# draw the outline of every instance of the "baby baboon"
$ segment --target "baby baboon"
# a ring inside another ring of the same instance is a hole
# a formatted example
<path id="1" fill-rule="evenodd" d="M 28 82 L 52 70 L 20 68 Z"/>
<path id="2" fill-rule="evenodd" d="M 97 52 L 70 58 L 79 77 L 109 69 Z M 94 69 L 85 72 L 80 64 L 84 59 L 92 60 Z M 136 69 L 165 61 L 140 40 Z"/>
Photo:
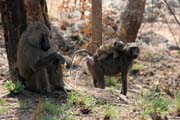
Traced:
<path id="1" fill-rule="evenodd" d="M 50 92 L 55 88 L 54 84 L 58 83 L 56 88 L 61 89 L 63 89 L 64 85 L 62 77 L 62 71 L 60 71 L 58 67 L 60 67 L 59 64 L 63 64 L 65 61 L 63 57 L 63 56 L 54 52 L 51 46 L 50 40 L 49 38 L 50 34 L 49 30 L 43 23 L 39 22 L 35 22 L 31 24 L 27 26 L 27 28 L 22 34 L 20 39 L 18 43 L 17 54 L 17 68 L 21 79 L 22 77 L 23 79 L 26 87 L 31 90 L 33 91 L 40 92 L 44 91 L 46 92 Z M 56 81 L 53 84 L 52 81 Z M 53 68 L 52 69 L 52 70 L 49 69 Z"/>
<path id="2" fill-rule="evenodd" d="M 98 50 L 97 48 L 96 55 L 97 59 L 100 61 L 104 59 L 110 55 L 113 54 L 113 58 L 117 58 L 120 54 L 118 53 L 120 52 L 124 49 L 122 48 L 126 45 L 121 41 L 114 41 L 113 45 L 103 46 L 101 46 Z"/>
<path id="3" fill-rule="evenodd" d="M 107 57 L 104 58 L 100 60 L 99 60 L 97 55 L 96 57 L 97 52 L 95 55 L 91 55 L 87 50 L 80 50 L 74 53 L 76 54 L 73 55 L 80 53 L 80 52 L 84 52 L 88 53 L 89 56 L 87 56 L 87 67 L 92 76 L 94 85 L 96 87 L 104 89 L 105 88 L 105 84 L 104 75 L 110 76 L 115 75 L 121 72 L 122 87 L 121 92 L 122 94 L 126 95 L 127 93 L 127 79 L 128 71 L 131 66 L 133 62 L 133 60 L 137 58 L 139 53 L 139 48 L 133 44 L 132 43 L 128 43 L 130 44 L 125 45 L 121 52 L 118 52 L 118 57 L 115 57 L 115 59 L 113 54 L 111 54 Z"/>

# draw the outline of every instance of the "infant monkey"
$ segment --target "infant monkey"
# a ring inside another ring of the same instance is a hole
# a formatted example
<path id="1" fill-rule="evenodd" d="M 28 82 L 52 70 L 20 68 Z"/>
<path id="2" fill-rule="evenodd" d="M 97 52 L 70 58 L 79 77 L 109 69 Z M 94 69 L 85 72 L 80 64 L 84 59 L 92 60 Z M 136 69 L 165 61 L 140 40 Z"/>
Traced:
<path id="1" fill-rule="evenodd" d="M 96 59 L 100 61 L 106 58 L 110 55 L 113 54 L 113 58 L 115 59 L 116 58 L 120 55 L 119 52 L 122 52 L 125 45 L 125 43 L 121 41 L 117 40 L 119 41 L 115 40 L 113 43 L 113 45 L 110 45 L 102 46 L 98 49 L 97 50 L 95 54 L 95 57 L 98 58 Z"/>

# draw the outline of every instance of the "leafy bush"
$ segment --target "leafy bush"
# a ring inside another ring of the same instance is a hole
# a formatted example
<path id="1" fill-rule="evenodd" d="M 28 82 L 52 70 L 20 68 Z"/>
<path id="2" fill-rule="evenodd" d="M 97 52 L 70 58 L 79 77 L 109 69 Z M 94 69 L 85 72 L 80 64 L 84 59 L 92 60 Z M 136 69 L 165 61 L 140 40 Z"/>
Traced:
<path id="1" fill-rule="evenodd" d="M 19 81 L 15 83 L 11 82 L 13 81 L 7 80 L 4 85 L 7 90 L 12 94 L 16 95 L 22 92 L 24 88 L 24 85 L 20 82 Z"/>

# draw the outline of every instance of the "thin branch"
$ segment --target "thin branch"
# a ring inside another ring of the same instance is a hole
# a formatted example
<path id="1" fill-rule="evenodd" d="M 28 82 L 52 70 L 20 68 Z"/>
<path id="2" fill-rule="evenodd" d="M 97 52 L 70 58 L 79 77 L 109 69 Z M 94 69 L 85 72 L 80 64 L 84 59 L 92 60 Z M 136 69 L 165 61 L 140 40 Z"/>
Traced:
<path id="1" fill-rule="evenodd" d="M 175 35 L 168 22 L 168 21 L 165 16 L 164 17 L 161 10 L 158 6 L 160 14 L 162 15 L 165 21 L 168 26 L 169 30 L 171 33 L 178 48 L 180 48 L 175 36 Z"/>
<path id="2" fill-rule="evenodd" d="M 168 9 L 173 16 L 175 20 L 179 25 L 180 27 L 180 23 L 175 15 L 172 10 L 167 1 L 168 0 L 163 0 L 164 2 L 162 3 L 165 3 Z"/>

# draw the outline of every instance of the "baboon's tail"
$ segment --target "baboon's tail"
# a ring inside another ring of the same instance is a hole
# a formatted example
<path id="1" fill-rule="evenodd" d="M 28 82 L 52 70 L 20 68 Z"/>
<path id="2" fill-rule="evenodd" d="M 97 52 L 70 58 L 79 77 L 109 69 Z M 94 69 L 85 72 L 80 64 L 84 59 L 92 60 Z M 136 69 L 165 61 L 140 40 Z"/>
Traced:
<path id="1" fill-rule="evenodd" d="M 92 53 L 91 54 L 88 50 L 84 49 L 80 49 L 80 50 L 75 51 L 72 57 L 72 60 L 70 69 L 70 73 L 71 75 L 71 71 L 74 63 L 74 57 L 78 54 L 83 52 L 88 54 L 89 56 L 93 56 Z"/>

